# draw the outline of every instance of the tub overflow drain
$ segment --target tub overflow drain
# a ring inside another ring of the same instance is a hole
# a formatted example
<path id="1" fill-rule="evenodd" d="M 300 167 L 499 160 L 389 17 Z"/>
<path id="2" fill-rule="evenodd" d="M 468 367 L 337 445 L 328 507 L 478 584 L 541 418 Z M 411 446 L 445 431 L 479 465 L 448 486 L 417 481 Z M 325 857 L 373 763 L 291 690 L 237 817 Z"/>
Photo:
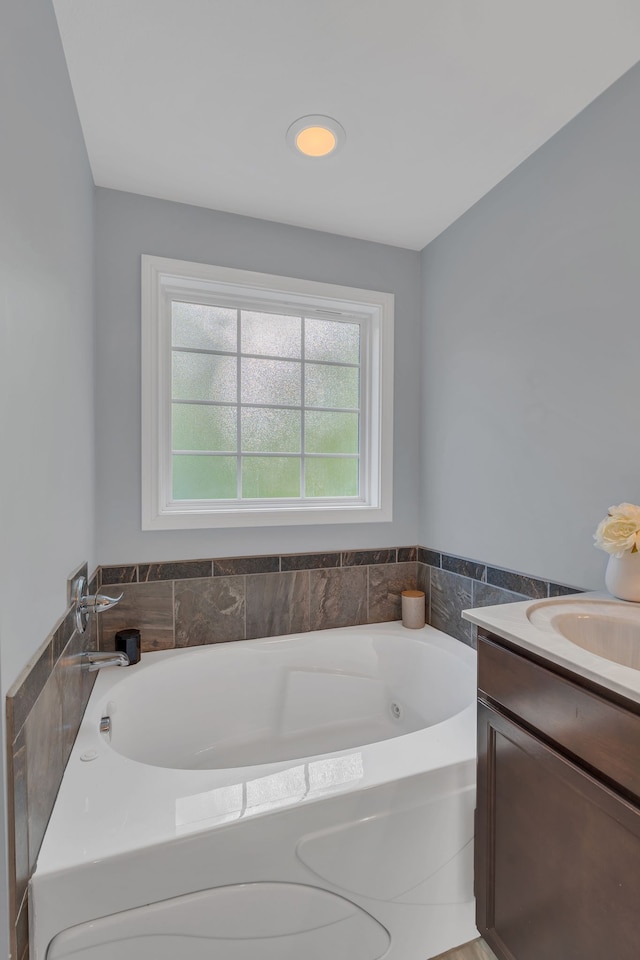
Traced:
<path id="1" fill-rule="evenodd" d="M 400 705 L 395 702 L 391 702 L 390 706 L 390 710 L 391 714 L 394 719 L 401 719 L 403 711 Z"/>

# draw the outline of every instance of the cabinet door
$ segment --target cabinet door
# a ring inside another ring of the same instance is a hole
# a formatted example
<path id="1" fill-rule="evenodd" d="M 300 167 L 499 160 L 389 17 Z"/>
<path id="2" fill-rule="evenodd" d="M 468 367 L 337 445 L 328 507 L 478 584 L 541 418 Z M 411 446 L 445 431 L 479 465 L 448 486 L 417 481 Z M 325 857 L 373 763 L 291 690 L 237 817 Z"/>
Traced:
<path id="1" fill-rule="evenodd" d="M 476 833 L 476 884 L 478 928 L 501 960 L 637 960 L 640 956 L 640 811 L 521 728 L 484 704 L 479 705 L 478 803 Z"/>

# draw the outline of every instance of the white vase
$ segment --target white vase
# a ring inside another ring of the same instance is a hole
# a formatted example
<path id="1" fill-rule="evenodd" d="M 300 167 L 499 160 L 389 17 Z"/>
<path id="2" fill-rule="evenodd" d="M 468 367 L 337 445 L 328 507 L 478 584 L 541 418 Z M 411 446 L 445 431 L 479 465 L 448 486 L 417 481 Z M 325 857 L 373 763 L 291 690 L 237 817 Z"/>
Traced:
<path id="1" fill-rule="evenodd" d="M 640 552 L 628 552 L 619 557 L 610 555 L 605 574 L 605 583 L 608 591 L 614 596 L 623 600 L 640 602 Z"/>

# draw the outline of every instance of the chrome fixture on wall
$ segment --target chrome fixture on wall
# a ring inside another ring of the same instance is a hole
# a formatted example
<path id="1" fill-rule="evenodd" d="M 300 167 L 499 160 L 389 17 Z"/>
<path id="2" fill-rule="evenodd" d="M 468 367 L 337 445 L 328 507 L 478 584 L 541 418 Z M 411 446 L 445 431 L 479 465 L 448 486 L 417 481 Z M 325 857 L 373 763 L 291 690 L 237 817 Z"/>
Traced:
<path id="1" fill-rule="evenodd" d="M 82 654 L 82 668 L 88 672 L 95 672 L 104 667 L 117 666 L 129 666 L 131 662 L 126 653 L 122 652 L 94 652 L 90 651 Z"/>
<path id="2" fill-rule="evenodd" d="M 84 576 L 80 576 L 75 582 L 72 593 L 72 598 L 76 605 L 75 618 L 76 628 L 80 634 L 85 632 L 88 620 L 90 614 L 103 612 L 117 604 L 123 598 L 123 592 L 117 597 L 109 597 L 101 594 L 89 595 L 87 581 Z"/>

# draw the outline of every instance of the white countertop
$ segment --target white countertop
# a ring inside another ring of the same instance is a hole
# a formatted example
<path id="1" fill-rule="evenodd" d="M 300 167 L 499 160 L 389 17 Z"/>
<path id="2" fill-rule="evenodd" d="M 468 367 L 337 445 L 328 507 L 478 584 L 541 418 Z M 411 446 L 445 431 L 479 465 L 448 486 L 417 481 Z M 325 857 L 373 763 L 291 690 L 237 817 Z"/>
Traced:
<path id="1" fill-rule="evenodd" d="M 640 604 L 618 600 L 603 592 L 590 592 L 543 600 L 534 600 L 463 610 L 463 618 L 505 639 L 525 651 L 529 651 L 584 678 L 594 682 L 635 702 L 640 704 L 640 671 L 611 661 L 591 653 L 566 639 L 549 624 L 537 625 L 531 622 L 530 616 L 534 610 L 543 613 L 545 608 L 552 608 L 558 611 L 562 607 L 569 609 L 577 604 L 584 604 L 585 613 L 605 611 L 614 607 L 624 611 L 625 618 L 636 621 L 640 627 Z"/>

